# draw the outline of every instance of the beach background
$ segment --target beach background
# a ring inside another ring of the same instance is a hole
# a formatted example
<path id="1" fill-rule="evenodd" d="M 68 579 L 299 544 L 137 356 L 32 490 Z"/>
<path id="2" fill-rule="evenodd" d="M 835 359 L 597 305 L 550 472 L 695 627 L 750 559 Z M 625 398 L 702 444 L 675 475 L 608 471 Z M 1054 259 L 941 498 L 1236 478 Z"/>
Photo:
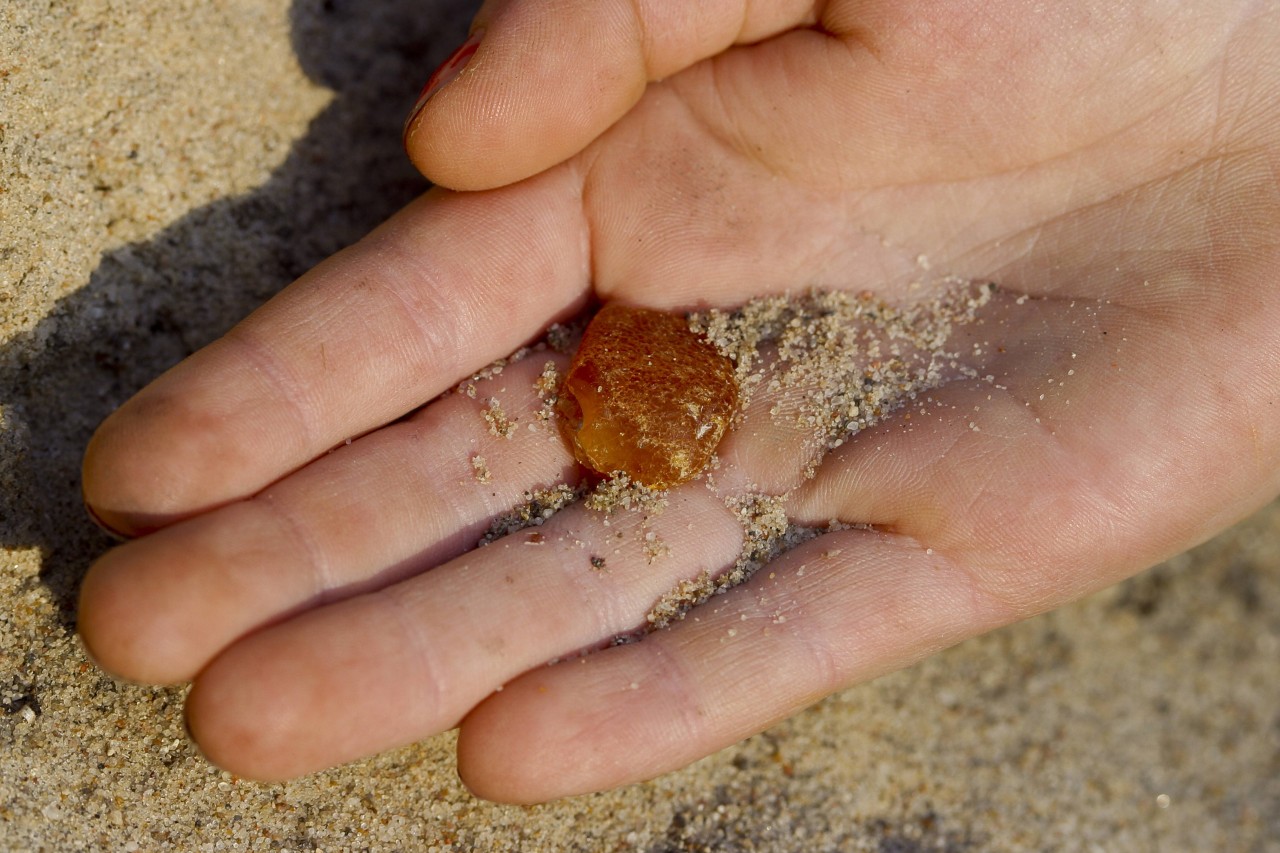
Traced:
<path id="1" fill-rule="evenodd" d="M 399 147 L 400 121 L 432 68 L 463 38 L 473 3 L 418 0 L 244 0 L 145 2 L 7 0 L 0 4 L 0 850 L 211 850 L 758 851 L 1175 850 L 1280 851 L 1280 504 L 1274 504 L 1202 547 L 1072 606 L 963 644 L 912 668 L 834 696 L 785 723 L 680 772 L 617 791 L 535 807 L 501 807 L 473 799 L 455 778 L 452 734 L 289 784 L 248 783 L 209 766 L 183 735 L 183 691 L 118 684 L 88 662 L 74 635 L 76 587 L 89 562 L 111 544 L 84 517 L 78 496 L 79 456 L 96 423 L 149 379 L 220 333 L 311 265 L 359 237 L 425 188 Z"/>

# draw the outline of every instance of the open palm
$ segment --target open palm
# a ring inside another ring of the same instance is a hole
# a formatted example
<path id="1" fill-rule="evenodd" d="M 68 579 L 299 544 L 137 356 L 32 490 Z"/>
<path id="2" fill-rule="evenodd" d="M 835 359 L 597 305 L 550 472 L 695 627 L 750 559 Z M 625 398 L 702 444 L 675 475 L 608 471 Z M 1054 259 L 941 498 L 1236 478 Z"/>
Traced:
<path id="1" fill-rule="evenodd" d="M 104 524 L 139 537 L 104 556 L 85 579 L 79 625 L 88 647 L 107 670 L 145 682 L 195 681 L 187 708 L 192 733 L 212 760 L 246 776 L 283 779 L 460 726 L 459 765 L 465 781 L 483 796 L 526 802 L 622 784 L 673 769 L 769 725 L 832 691 L 900 667 L 965 638 L 1077 598 L 1204 539 L 1277 493 L 1280 455 L 1280 17 L 1268 3 L 1065 3 L 1034 13 L 1023 3 L 634 4 L 510 1 L 483 10 L 484 39 L 464 73 L 429 100 L 406 134 L 410 155 L 443 189 L 433 190 L 361 242 L 313 270 L 218 341 L 160 378 L 104 423 L 85 457 L 85 499 Z M 771 416 L 763 393 L 722 446 L 713 489 L 698 480 L 673 490 L 667 510 L 647 520 L 568 507 L 538 530 L 472 548 L 493 520 L 532 489 L 577 479 L 571 455 L 553 431 L 532 429 L 543 357 L 518 361 L 468 395 L 436 396 L 598 298 L 666 308 L 732 307 L 756 296 L 816 287 L 874 293 L 893 304 L 928 299 L 934 279 L 925 269 L 999 283 L 997 297 L 953 343 L 969 374 L 829 453 L 808 479 L 810 435 Z M 724 499 L 749 492 L 783 495 L 792 520 L 871 525 L 832 532 L 787 552 L 749 582 L 640 642 L 575 656 L 639 625 L 654 601 L 678 582 L 734 563 L 743 532 Z M 520 427 L 504 439 L 480 415 L 492 397 Z M 655 560 L 639 530 L 655 533 L 669 550 Z"/>

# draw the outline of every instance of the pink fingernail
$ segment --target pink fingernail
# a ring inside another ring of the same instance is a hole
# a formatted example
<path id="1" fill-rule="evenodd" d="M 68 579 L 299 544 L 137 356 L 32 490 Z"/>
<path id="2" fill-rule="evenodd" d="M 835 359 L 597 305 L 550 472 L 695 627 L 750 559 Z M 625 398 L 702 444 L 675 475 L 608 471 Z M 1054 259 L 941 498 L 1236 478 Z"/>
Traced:
<path id="1" fill-rule="evenodd" d="M 405 123 L 405 133 L 427 103 L 440 89 L 457 78 L 474 55 L 484 35 L 484 29 L 478 29 L 435 70 L 420 92 L 416 102 Z"/>
<path id="2" fill-rule="evenodd" d="M 101 518 L 91 505 L 84 503 L 83 505 L 89 518 L 96 526 L 113 539 L 118 542 L 124 542 L 132 538 L 108 524 Z"/>

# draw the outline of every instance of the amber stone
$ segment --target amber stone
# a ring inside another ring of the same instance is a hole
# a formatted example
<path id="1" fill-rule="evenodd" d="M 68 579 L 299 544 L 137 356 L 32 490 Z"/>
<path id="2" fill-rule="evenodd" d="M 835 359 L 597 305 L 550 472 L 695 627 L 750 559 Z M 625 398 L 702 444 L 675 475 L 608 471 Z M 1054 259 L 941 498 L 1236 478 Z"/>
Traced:
<path id="1" fill-rule="evenodd" d="M 739 391 L 732 363 L 717 352 L 703 337 L 690 331 L 684 315 L 611 303 L 601 309 L 588 326 L 564 379 L 557 406 L 562 429 L 580 463 L 600 473 L 624 472 L 635 481 L 654 488 L 666 488 L 691 479 L 706 466 L 729 425 L 738 402 Z"/>

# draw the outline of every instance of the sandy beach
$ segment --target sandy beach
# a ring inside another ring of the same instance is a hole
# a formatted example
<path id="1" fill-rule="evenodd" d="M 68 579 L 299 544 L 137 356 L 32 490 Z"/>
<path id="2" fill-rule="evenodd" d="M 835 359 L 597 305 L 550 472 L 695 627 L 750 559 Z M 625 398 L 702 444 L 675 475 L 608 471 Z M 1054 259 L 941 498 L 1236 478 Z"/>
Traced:
<path id="1" fill-rule="evenodd" d="M 74 636 L 76 586 L 93 559 L 112 545 L 86 518 L 79 499 L 79 460 L 92 430 L 111 410 L 170 365 L 211 340 L 303 271 L 366 232 L 426 188 L 400 148 L 400 121 L 430 70 L 462 39 L 472 3 L 233 0 L 225 3 L 55 4 L 18 0 L 0 6 L 0 702 L 0 851 L 153 850 L 726 851 L 1280 851 L 1280 504 L 1271 505 L 1217 538 L 1120 585 L 1063 609 L 964 643 L 911 668 L 831 697 L 790 720 L 680 772 L 621 790 L 534 807 L 497 806 L 473 798 L 456 779 L 451 733 L 363 762 L 283 784 L 248 783 L 209 765 L 184 735 L 182 690 L 125 685 L 96 670 Z"/>

